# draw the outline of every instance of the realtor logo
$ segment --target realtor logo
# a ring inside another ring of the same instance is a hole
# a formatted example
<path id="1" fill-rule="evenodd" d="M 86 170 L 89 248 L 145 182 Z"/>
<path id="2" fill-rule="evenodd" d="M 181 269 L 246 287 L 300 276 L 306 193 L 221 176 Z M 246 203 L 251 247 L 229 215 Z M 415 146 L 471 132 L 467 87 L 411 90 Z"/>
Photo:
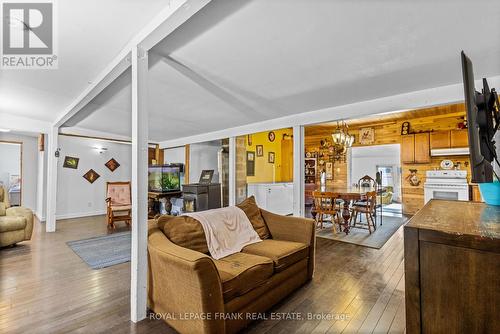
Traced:
<path id="1" fill-rule="evenodd" d="M 57 69 L 56 41 L 55 36 L 55 20 L 54 1 L 50 0 L 27 2 L 13 1 L 4 0 L 2 4 L 2 56 L 1 67 L 4 69 Z"/>

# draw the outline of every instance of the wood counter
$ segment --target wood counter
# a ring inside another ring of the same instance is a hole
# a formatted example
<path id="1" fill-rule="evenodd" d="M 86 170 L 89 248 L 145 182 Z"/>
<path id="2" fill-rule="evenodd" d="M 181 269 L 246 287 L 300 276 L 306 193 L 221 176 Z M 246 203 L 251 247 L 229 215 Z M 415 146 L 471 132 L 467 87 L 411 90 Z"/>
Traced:
<path id="1" fill-rule="evenodd" d="M 500 244 L 500 207 L 474 202 L 431 200 L 407 223 L 404 229 L 406 330 L 408 334 L 417 333 L 500 333 Z"/>

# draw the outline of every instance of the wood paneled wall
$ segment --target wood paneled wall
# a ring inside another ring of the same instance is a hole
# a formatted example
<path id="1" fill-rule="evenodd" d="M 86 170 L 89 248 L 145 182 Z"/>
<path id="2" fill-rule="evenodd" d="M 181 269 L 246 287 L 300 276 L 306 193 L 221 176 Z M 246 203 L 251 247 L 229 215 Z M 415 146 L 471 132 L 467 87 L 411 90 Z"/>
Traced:
<path id="1" fill-rule="evenodd" d="M 456 129 L 458 124 L 463 121 L 465 114 L 465 108 L 463 104 L 450 105 L 416 110 L 398 114 L 393 117 L 387 116 L 382 117 L 378 120 L 371 118 L 365 122 L 358 120 L 351 121 L 349 132 L 357 137 L 353 146 L 366 146 L 401 143 L 401 126 L 404 121 L 410 122 L 410 132 L 426 132 Z M 437 168 L 443 159 L 449 159 L 455 162 L 460 162 L 463 169 L 467 170 L 470 179 L 470 164 L 468 156 L 455 156 L 451 157 L 433 157 L 430 163 L 422 164 L 402 164 L 402 186 L 403 210 L 405 214 L 413 214 L 424 205 L 424 194 L 423 185 L 425 181 L 425 171 Z M 320 139 L 328 138 L 335 129 L 335 124 L 329 126 L 319 125 L 306 128 L 305 143 L 305 152 L 318 150 Z M 334 169 L 334 180 L 328 181 L 329 185 L 340 186 L 346 185 L 348 178 L 347 163 L 337 163 Z M 373 144 L 363 145 L 359 144 L 359 129 L 368 127 L 375 128 L 375 140 Z M 416 169 L 421 182 L 418 186 L 411 186 L 405 178 L 409 175 L 411 169 Z"/>

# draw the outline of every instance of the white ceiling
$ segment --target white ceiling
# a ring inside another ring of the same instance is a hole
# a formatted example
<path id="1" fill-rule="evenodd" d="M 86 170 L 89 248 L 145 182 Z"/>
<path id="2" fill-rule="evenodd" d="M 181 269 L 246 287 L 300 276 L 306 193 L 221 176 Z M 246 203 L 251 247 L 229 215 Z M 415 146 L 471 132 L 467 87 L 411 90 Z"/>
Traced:
<path id="1" fill-rule="evenodd" d="M 59 50 L 58 55 L 60 67 L 56 70 L 0 70 L 0 114 L 4 113 L 49 121 L 55 121 L 57 116 L 86 89 L 90 82 L 111 62 L 133 37 L 163 8 L 167 5 L 166 1 L 158 0 L 108 0 L 104 1 L 94 0 L 57 0 L 59 26 L 58 31 Z"/>
<path id="2" fill-rule="evenodd" d="M 460 52 L 463 48 L 473 61 L 476 78 L 500 75 L 500 1 L 326 1 L 289 0 L 219 1 L 215 0 L 150 51 L 150 80 L 149 88 L 150 140 L 160 141 L 206 133 L 284 116 L 461 82 Z M 127 71 L 76 117 L 66 124 L 121 135 L 130 135 L 130 75 Z M 42 105 L 47 110 L 61 110 L 53 106 L 65 97 L 64 106 L 84 89 L 88 72 L 95 74 L 106 65 L 102 62 L 89 64 L 80 69 L 73 56 L 83 62 L 84 58 L 75 53 L 66 55 L 73 66 L 60 73 L 47 74 L 34 81 L 47 92 L 28 102 Z M 112 34 L 105 34 L 98 50 L 109 53 L 109 58 L 118 53 L 118 47 L 111 52 L 111 48 L 123 34 L 120 29 Z M 144 12 L 135 12 L 122 17 L 114 14 L 110 21 L 122 27 L 118 22 L 139 22 L 138 17 L 146 16 Z M 39 114 L 30 108 L 32 117 L 53 117 L 54 113 Z M 67 78 L 86 78 L 71 84 Z M 17 88 L 10 84 L 12 93 L 20 94 Z M 5 81 L 2 73 L 0 88 L 4 89 Z M 18 80 L 31 88 L 31 81 Z M 64 16 L 76 16 L 70 11 L 65 11 Z M 79 51 L 87 53 L 88 44 Z"/>

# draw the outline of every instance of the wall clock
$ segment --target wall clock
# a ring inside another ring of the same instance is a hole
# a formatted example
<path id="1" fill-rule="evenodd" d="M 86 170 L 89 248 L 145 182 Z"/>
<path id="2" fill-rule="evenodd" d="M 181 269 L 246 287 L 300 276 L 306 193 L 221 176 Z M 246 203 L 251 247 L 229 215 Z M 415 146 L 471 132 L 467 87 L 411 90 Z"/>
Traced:
<path id="1" fill-rule="evenodd" d="M 440 161 L 440 166 L 442 169 L 449 170 L 453 168 L 454 166 L 454 165 L 453 161 L 447 159 Z"/>
<path id="2" fill-rule="evenodd" d="M 275 133 L 272 131 L 268 133 L 268 138 L 270 142 L 274 142 L 274 141 L 276 137 Z"/>

